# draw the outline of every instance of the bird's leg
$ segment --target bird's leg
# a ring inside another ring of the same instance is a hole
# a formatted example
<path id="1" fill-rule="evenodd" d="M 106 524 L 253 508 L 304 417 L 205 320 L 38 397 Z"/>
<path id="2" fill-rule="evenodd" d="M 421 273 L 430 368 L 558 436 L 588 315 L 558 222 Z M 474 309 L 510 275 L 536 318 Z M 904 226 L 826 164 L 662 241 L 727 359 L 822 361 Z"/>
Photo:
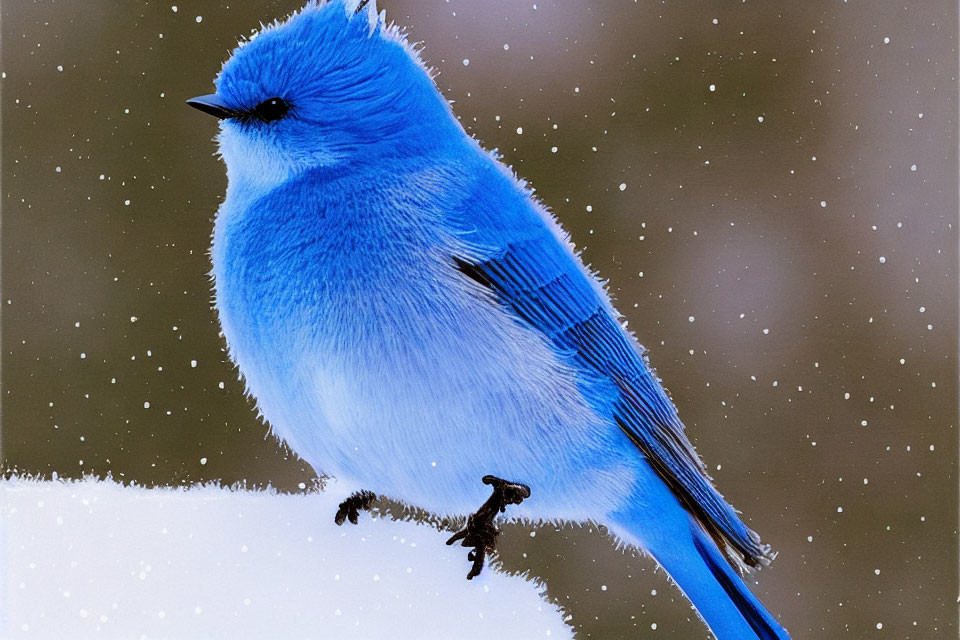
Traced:
<path id="1" fill-rule="evenodd" d="M 469 516 L 466 527 L 449 538 L 446 544 L 450 545 L 462 539 L 461 546 L 473 548 L 468 554 L 468 560 L 474 564 L 467 576 L 468 581 L 481 573 L 486 554 L 494 551 L 497 537 L 500 531 L 494 524 L 494 520 L 498 513 L 504 512 L 508 504 L 519 504 L 531 495 L 530 488 L 523 484 L 510 482 L 487 474 L 482 480 L 484 484 L 492 485 L 493 492 L 489 499 L 474 513 Z"/>
<path id="2" fill-rule="evenodd" d="M 359 510 L 367 510 L 370 506 L 376 496 L 373 492 L 362 490 L 353 494 L 341 503 L 335 516 L 335 524 L 342 525 L 345 520 L 349 520 L 352 524 L 358 524 Z"/>

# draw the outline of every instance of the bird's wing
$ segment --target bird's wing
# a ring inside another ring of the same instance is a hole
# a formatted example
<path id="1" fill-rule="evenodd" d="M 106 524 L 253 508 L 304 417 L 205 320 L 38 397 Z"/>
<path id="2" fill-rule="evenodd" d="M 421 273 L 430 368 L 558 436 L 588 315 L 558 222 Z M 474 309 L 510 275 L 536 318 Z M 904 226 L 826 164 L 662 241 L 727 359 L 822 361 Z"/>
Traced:
<path id="1" fill-rule="evenodd" d="M 583 266 L 554 222 L 515 181 L 501 174 L 498 181 L 488 174 L 459 210 L 451 212 L 448 223 L 463 245 L 452 259 L 461 272 L 490 290 L 496 299 L 524 323 L 545 335 L 561 355 L 582 371 L 610 379 L 618 392 L 612 416 L 665 482 L 716 541 L 734 565 L 755 566 L 768 558 L 769 549 L 760 543 L 758 536 L 743 524 L 733 509 L 716 490 L 688 439 L 672 403 L 645 362 L 639 344 L 619 325 L 618 316 L 598 281 Z"/>

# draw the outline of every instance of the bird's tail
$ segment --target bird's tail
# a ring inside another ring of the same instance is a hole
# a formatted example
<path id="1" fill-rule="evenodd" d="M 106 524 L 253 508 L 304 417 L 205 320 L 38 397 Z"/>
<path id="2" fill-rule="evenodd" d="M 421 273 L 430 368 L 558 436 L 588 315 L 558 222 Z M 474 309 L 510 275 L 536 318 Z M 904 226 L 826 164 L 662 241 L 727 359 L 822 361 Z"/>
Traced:
<path id="1" fill-rule="evenodd" d="M 623 541 L 640 547 L 649 553 L 671 577 L 691 602 L 718 640 L 789 640 L 789 634 L 750 591 L 738 573 L 727 561 L 713 540 L 689 514 L 674 501 L 666 510 L 661 502 L 652 522 L 649 509 L 641 505 L 612 515 L 608 525 Z"/>

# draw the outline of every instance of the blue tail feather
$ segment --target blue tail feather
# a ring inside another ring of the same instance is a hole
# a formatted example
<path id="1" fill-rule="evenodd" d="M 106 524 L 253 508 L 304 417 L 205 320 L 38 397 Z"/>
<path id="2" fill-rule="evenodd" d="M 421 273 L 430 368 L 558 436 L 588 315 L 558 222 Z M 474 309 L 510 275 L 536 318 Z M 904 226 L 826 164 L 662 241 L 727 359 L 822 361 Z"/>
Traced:
<path id="1" fill-rule="evenodd" d="M 701 531 L 695 531 L 693 541 L 695 547 L 711 573 L 756 635 L 761 640 L 783 640 L 789 637 L 783 628 L 748 589 L 741 578 L 733 570 L 730 565 L 722 556 L 712 541 L 705 537 Z"/>
<path id="2" fill-rule="evenodd" d="M 789 634 L 749 589 L 737 571 L 733 568 L 712 538 L 663 485 L 651 484 L 646 486 L 641 498 L 634 498 L 624 510 L 609 515 L 606 523 L 612 532 L 626 542 L 642 549 L 654 558 L 686 596 L 718 640 L 789 640 Z"/>

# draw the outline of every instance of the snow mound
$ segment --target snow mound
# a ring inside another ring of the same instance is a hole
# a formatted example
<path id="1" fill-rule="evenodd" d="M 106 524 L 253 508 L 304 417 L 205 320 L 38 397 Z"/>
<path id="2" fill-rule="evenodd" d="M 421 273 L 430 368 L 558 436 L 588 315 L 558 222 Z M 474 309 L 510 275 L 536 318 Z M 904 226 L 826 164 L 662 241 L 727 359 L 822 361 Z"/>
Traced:
<path id="1" fill-rule="evenodd" d="M 466 549 L 444 545 L 447 534 L 417 523 L 361 516 L 360 525 L 337 527 L 332 518 L 342 497 L 336 491 L 293 495 L 198 486 L 187 489 L 145 489 L 96 480 L 42 482 L 16 478 L 0 482 L 0 637 L 7 638 L 408 638 L 573 638 L 558 607 L 544 600 L 540 585 L 486 568 L 479 578 L 467 582 Z"/>

